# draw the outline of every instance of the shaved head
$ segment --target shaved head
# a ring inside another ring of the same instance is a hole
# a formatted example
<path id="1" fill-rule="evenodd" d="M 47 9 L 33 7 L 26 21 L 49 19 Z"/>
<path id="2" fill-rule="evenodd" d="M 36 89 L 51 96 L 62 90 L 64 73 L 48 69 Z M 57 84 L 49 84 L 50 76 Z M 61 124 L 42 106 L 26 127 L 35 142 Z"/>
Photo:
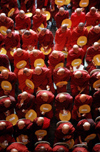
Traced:
<path id="1" fill-rule="evenodd" d="M 94 32 L 98 34 L 99 32 L 100 34 L 100 27 L 97 25 L 93 27 Z"/>
<path id="2" fill-rule="evenodd" d="M 6 127 L 6 123 L 4 122 L 0 122 L 0 130 L 2 130 Z"/>
<path id="3" fill-rule="evenodd" d="M 87 97 L 87 95 L 85 94 L 81 94 L 80 97 L 80 99 L 82 103 L 86 101 Z"/>
<path id="4" fill-rule="evenodd" d="M 1 13 L 0 15 L 0 19 L 3 23 L 6 19 L 6 14 L 5 13 Z"/>
<path id="5" fill-rule="evenodd" d="M 65 10 L 64 9 L 63 7 L 60 7 L 59 10 L 60 15 L 63 15 Z"/>
<path id="6" fill-rule="evenodd" d="M 47 151 L 45 147 L 43 146 L 40 147 L 38 152 L 46 152 Z"/>
<path id="7" fill-rule="evenodd" d="M 100 45 L 98 42 L 96 42 L 93 44 L 94 50 L 98 50 L 98 49 Z"/>
<path id="8" fill-rule="evenodd" d="M 36 9 L 36 13 L 37 17 L 40 17 L 41 15 L 41 10 L 40 9 Z"/>
<path id="9" fill-rule="evenodd" d="M 58 58 L 58 51 L 54 50 L 52 53 L 52 55 L 54 58 Z"/>
<path id="10" fill-rule="evenodd" d="M 64 68 L 60 68 L 57 72 L 58 75 L 63 75 L 65 73 L 65 69 Z"/>
<path id="11" fill-rule="evenodd" d="M 62 147 L 61 147 L 56 151 L 59 152 L 65 152 L 65 149 Z"/>
<path id="12" fill-rule="evenodd" d="M 81 31 L 83 31 L 84 25 L 83 21 L 82 23 L 81 21 L 78 26 L 78 29 Z"/>
<path id="13" fill-rule="evenodd" d="M 48 97 L 49 98 L 47 93 L 45 92 L 43 92 L 41 96 L 42 100 L 46 102 L 48 101 Z"/>
<path id="14" fill-rule="evenodd" d="M 17 48 L 17 51 L 16 49 L 17 56 L 21 56 L 23 54 L 23 50 L 21 48 Z"/>
<path id="15" fill-rule="evenodd" d="M 23 74 L 25 74 L 27 76 L 31 75 L 30 74 L 30 69 L 26 68 L 23 69 Z"/>
<path id="16" fill-rule="evenodd" d="M 10 107 L 11 103 L 12 102 L 8 99 L 7 98 L 4 102 L 4 106 L 7 108 Z"/>
<path id="17" fill-rule="evenodd" d="M 61 29 L 62 33 L 66 31 L 67 29 L 67 24 L 63 24 L 61 27 Z"/>
<path id="18" fill-rule="evenodd" d="M 8 79 L 9 72 L 7 71 L 9 70 L 4 69 L 3 71 L 2 69 L 1 75 L 2 73 L 2 77 L 5 79 Z"/>
<path id="19" fill-rule="evenodd" d="M 43 122 L 44 122 L 44 118 L 42 117 L 38 117 L 37 120 L 37 124 L 38 126 L 42 126 Z"/>
<path id="20" fill-rule="evenodd" d="M 18 152 L 18 150 L 17 149 L 13 149 L 9 152 Z"/>
<path id="21" fill-rule="evenodd" d="M 81 15 L 82 9 L 81 8 L 77 8 L 75 11 L 79 17 L 80 13 Z"/>
<path id="22" fill-rule="evenodd" d="M 23 120 L 19 120 L 18 123 L 18 127 L 20 130 L 24 128 L 25 126 L 25 122 Z"/>
<path id="23" fill-rule="evenodd" d="M 95 7 L 91 7 L 90 9 L 90 13 L 93 14 L 95 14 L 96 10 L 96 8 Z"/>
<path id="24" fill-rule="evenodd" d="M 82 72 L 81 71 L 77 71 L 74 73 L 74 77 L 78 79 L 81 78 L 82 74 Z"/>
<path id="25" fill-rule="evenodd" d="M 69 125 L 68 124 L 64 124 L 62 128 L 62 130 L 63 134 L 67 134 L 69 131 Z"/>
<path id="26" fill-rule="evenodd" d="M 76 54 L 79 52 L 79 46 L 77 45 L 73 45 L 73 49 Z"/>
<path id="27" fill-rule="evenodd" d="M 62 92 L 59 96 L 59 102 L 64 102 L 66 98 L 64 94 Z"/>
<path id="28" fill-rule="evenodd" d="M 35 72 L 38 76 L 39 75 L 42 73 L 42 68 L 38 66 L 35 68 Z"/>
<path id="29" fill-rule="evenodd" d="M 89 122 L 85 122 L 83 125 L 84 130 L 88 131 L 90 128 L 90 123 Z"/>
<path id="30" fill-rule="evenodd" d="M 21 98 L 25 100 L 28 98 L 28 93 L 25 91 L 21 93 Z"/>

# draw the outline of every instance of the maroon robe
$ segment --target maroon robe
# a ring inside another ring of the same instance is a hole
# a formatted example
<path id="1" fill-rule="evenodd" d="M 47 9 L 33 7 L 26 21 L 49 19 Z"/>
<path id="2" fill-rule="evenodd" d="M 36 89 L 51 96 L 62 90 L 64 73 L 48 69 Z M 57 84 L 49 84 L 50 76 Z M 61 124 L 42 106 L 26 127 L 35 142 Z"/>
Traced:
<path id="1" fill-rule="evenodd" d="M 92 152 L 99 152 L 100 148 L 100 144 L 98 144 L 100 143 L 96 144 L 93 148 Z"/>
<path id="2" fill-rule="evenodd" d="M 38 143 L 38 145 L 36 145 L 35 150 L 34 152 L 39 152 L 40 147 L 43 147 L 41 146 L 45 147 L 46 151 L 47 152 L 52 152 L 52 149 L 48 143 Z"/>
<path id="3" fill-rule="evenodd" d="M 14 30 L 14 22 L 11 18 L 7 17 L 6 18 L 4 22 L 3 23 L 0 19 L 0 26 L 4 26 L 8 29 Z"/>
<path id="4" fill-rule="evenodd" d="M 75 137 L 74 136 L 75 129 L 71 123 L 69 122 L 65 122 L 67 123 L 63 122 L 60 124 L 59 125 L 56 129 L 55 134 L 55 143 L 58 142 L 64 142 Z M 64 124 L 70 125 L 69 126 L 69 130 L 67 134 L 63 134 L 62 132 L 62 128 Z"/>
<path id="5" fill-rule="evenodd" d="M 68 150 L 67 146 L 60 144 L 56 145 L 53 147 L 53 152 L 58 152 L 59 149 L 62 148 L 64 149 L 64 152 L 69 152 L 69 148 Z"/>
<path id="6" fill-rule="evenodd" d="M 64 74 L 60 75 L 57 74 L 57 73 L 60 68 L 56 68 L 58 69 L 54 69 L 53 72 L 53 81 L 56 85 L 58 82 L 65 81 L 67 81 L 68 82 L 70 78 L 70 71 L 66 68 L 62 68 L 65 70 Z M 66 85 L 64 85 L 61 87 L 57 86 L 57 93 L 63 92 L 67 92 L 67 88 Z"/>
<path id="7" fill-rule="evenodd" d="M 41 9 L 44 8 L 49 11 L 50 11 L 50 5 L 51 1 L 49 0 L 37 0 L 37 8 Z"/>
<path id="8" fill-rule="evenodd" d="M 20 4 L 21 6 L 21 10 L 24 10 L 26 14 L 27 10 L 29 10 L 30 13 L 31 11 L 34 16 L 35 12 L 35 0 L 28 0 L 26 4 L 25 5 L 25 0 L 21 0 Z"/>
<path id="9" fill-rule="evenodd" d="M 100 24 L 100 14 L 96 12 L 95 13 L 94 15 L 89 12 L 86 14 L 86 25 L 84 26 L 92 26 L 90 25 L 94 26 Z"/>
<path id="10" fill-rule="evenodd" d="M 64 94 L 66 98 L 65 101 L 61 102 L 59 102 L 59 98 L 60 94 L 57 95 L 55 99 L 55 115 L 58 120 L 60 120 L 59 117 L 59 113 L 62 112 L 63 109 L 67 110 L 71 112 L 72 109 L 73 97 L 69 94 L 66 93 Z"/>
<path id="11" fill-rule="evenodd" d="M 35 96 L 28 93 L 28 98 L 25 100 L 24 101 L 22 106 L 20 107 L 19 107 L 21 99 L 22 99 L 21 96 L 21 94 L 19 94 L 17 98 L 16 111 L 17 115 L 19 119 L 24 118 L 25 118 L 25 115 L 27 111 L 31 109 L 35 109 Z M 25 111 L 26 112 L 23 112 L 23 108 Z"/>
<path id="12" fill-rule="evenodd" d="M 39 93 L 36 95 L 36 109 L 37 115 L 38 117 L 42 116 L 46 117 L 50 119 L 53 117 L 53 109 L 52 109 L 48 112 L 47 112 L 43 115 L 42 115 L 40 110 L 40 106 L 44 104 L 51 104 L 49 105 L 53 106 L 54 97 L 53 93 L 52 93 L 49 91 L 44 90 L 44 91 L 37 92 Z M 43 99 L 41 97 L 44 92 L 48 94 L 48 101 L 43 101 Z M 52 108 L 53 108 L 53 107 L 52 106 Z"/>
<path id="13" fill-rule="evenodd" d="M 2 81 L 7 81 L 11 83 L 12 87 L 12 89 L 8 94 L 14 97 L 15 97 L 15 85 L 17 81 L 17 78 L 15 73 L 13 72 L 9 72 L 7 80 L 6 78 L 5 80 L 2 76 L 2 74 L 0 74 L 0 83 L 1 85 Z M 5 95 L 5 91 L 0 87 L 0 96 L 1 96 Z"/>
<path id="14" fill-rule="evenodd" d="M 90 152 L 84 147 L 75 147 L 72 152 Z"/>
<path id="15" fill-rule="evenodd" d="M 0 66 L 4 66 L 5 68 L 9 69 L 9 60 L 7 56 L 2 54 L 0 54 Z"/>
<path id="16" fill-rule="evenodd" d="M 88 119 L 92 118 L 91 111 L 84 116 L 86 117 L 78 117 L 77 111 L 78 113 L 79 111 L 79 107 L 85 104 L 89 105 L 91 107 L 92 106 L 92 102 L 93 102 L 92 96 L 86 95 L 86 101 L 85 102 L 81 102 L 80 97 L 81 95 L 80 94 L 76 96 L 74 102 L 74 104 L 72 112 L 72 119 L 76 120 L 77 121 L 78 121 L 84 118 Z"/>
<path id="17" fill-rule="evenodd" d="M 2 34 L 0 32 L 0 50 L 4 45 L 4 38 Z"/>
<path id="18" fill-rule="evenodd" d="M 80 70 L 78 71 L 82 72 L 82 74 L 81 78 L 78 79 L 74 77 L 74 74 L 76 71 L 72 73 L 71 80 L 71 88 L 72 96 L 77 96 L 75 95 L 79 94 L 80 91 L 78 89 L 78 85 L 81 89 L 84 88 L 83 92 L 81 93 L 88 94 L 89 94 L 89 84 L 90 74 L 89 76 L 88 72 Z"/>

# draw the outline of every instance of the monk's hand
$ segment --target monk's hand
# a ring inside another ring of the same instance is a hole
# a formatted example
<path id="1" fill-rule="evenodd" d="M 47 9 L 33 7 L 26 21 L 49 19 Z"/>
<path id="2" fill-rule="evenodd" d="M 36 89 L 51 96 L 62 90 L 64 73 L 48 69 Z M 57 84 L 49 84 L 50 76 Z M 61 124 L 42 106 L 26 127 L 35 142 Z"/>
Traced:
<path id="1" fill-rule="evenodd" d="M 64 47 L 64 51 L 67 52 L 68 51 L 67 47 Z"/>
<path id="2" fill-rule="evenodd" d="M 49 92 L 50 90 L 50 86 L 48 85 L 47 84 L 46 88 Z"/>
<path id="3" fill-rule="evenodd" d="M 70 71 L 73 72 L 73 69 L 70 65 Z"/>
<path id="4" fill-rule="evenodd" d="M 8 110 L 4 113 L 6 117 L 10 115 L 10 111 Z"/>
<path id="5" fill-rule="evenodd" d="M 82 114 L 82 117 L 85 117 L 86 115 L 86 113 Z"/>
<path id="6" fill-rule="evenodd" d="M 32 45 L 28 45 L 30 46 L 27 46 L 28 50 L 32 51 L 33 50 L 33 46 Z"/>
<path id="7" fill-rule="evenodd" d="M 42 136 L 37 136 L 38 141 L 40 141 L 44 138 Z"/>
<path id="8" fill-rule="evenodd" d="M 45 112 L 43 111 L 40 112 L 42 113 L 40 114 L 45 115 Z"/>

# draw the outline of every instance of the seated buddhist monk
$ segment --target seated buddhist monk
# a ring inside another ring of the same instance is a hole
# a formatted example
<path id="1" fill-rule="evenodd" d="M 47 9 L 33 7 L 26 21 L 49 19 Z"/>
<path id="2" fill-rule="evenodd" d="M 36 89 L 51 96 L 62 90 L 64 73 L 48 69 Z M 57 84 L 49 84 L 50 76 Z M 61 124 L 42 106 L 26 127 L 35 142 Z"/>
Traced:
<path id="1" fill-rule="evenodd" d="M 92 150 L 92 152 L 99 152 L 100 148 L 100 143 L 96 143 L 98 144 L 95 144 Z"/>
<path id="2" fill-rule="evenodd" d="M 42 90 L 38 92 L 36 96 L 36 108 L 37 116 L 40 117 L 38 116 L 43 116 L 49 118 L 50 120 L 53 116 L 53 112 L 52 105 L 53 107 L 54 96 L 52 92 L 45 90 L 42 91 Z M 43 111 L 42 112 L 40 108 L 43 104 L 47 104 L 51 105 L 51 110 L 47 111 L 48 112 Z"/>
<path id="3" fill-rule="evenodd" d="M 4 71 L 3 69 L 0 75 L 0 84 L 6 81 L 8 81 L 9 84 L 10 82 L 11 89 L 10 87 L 8 88 L 9 87 L 4 87 L 3 83 L 2 86 L 0 88 L 0 96 L 6 95 L 10 95 L 14 97 L 15 97 L 15 85 L 17 81 L 17 78 L 15 73 L 14 72 L 10 72 L 5 69 Z"/>
<path id="4" fill-rule="evenodd" d="M 73 145 L 72 152 L 89 152 L 88 149 L 88 147 L 86 145 L 82 144 L 78 144 L 74 146 Z"/>
<path id="5" fill-rule="evenodd" d="M 35 143 L 35 152 L 52 152 L 52 149 L 49 142 L 44 141 L 40 141 L 40 142 Z"/>
<path id="6" fill-rule="evenodd" d="M 20 10 L 18 15 L 16 16 L 15 21 L 15 29 L 18 30 L 21 35 L 22 35 L 22 34 L 25 30 L 29 30 L 31 27 L 31 21 L 30 16 L 29 18 L 26 14 L 25 16 L 25 12 L 22 10 Z"/>
<path id="7" fill-rule="evenodd" d="M 99 100 L 100 96 L 100 90 L 96 91 L 93 95 L 93 103 L 92 108 L 93 118 L 95 118 L 100 115 L 100 104 Z"/>
<path id="8" fill-rule="evenodd" d="M 14 131 L 12 123 L 8 121 L 4 120 L 0 120 L 0 136 L 10 134 L 8 135 L 13 135 Z"/>
<path id="9" fill-rule="evenodd" d="M 54 140 L 55 144 L 57 142 L 65 142 L 69 140 L 74 138 L 74 134 L 75 130 L 74 126 L 69 122 L 67 121 L 65 122 L 62 121 L 58 122 L 58 123 L 55 133 L 55 142 Z"/>
<path id="10" fill-rule="evenodd" d="M 22 92 L 25 91 L 32 94 L 34 93 L 34 88 L 32 88 L 29 86 L 27 86 L 26 81 L 27 79 L 33 81 L 33 70 L 31 69 L 26 68 L 19 70 L 18 74 L 18 78 L 19 86 L 18 85 L 19 88 Z"/>
<path id="11" fill-rule="evenodd" d="M 0 50 L 3 46 L 4 48 L 4 38 L 2 34 L 0 32 Z"/>
<path id="12" fill-rule="evenodd" d="M 33 122 L 33 126 L 34 136 L 33 135 L 34 142 L 41 141 L 48 141 L 48 132 L 50 125 L 50 119 L 49 119 L 45 117 L 39 117 L 35 118 Z M 38 130 L 42 130 L 42 133 L 41 131 L 39 135 L 37 132 Z M 45 131 L 45 135 L 44 133 Z"/>
<path id="13" fill-rule="evenodd" d="M 73 45 L 73 48 L 70 50 L 69 50 L 67 58 L 67 62 L 66 67 L 71 70 L 73 70 L 73 68 L 71 64 L 73 60 L 77 59 L 81 59 L 83 64 L 84 54 L 84 50 L 77 45 Z"/>
<path id="14" fill-rule="evenodd" d="M 84 24 L 85 23 L 80 22 L 77 27 L 74 28 L 71 35 L 71 40 L 70 45 L 73 47 L 74 44 L 77 44 L 77 41 L 80 36 L 83 36 L 88 37 L 88 31 Z M 82 47 L 84 51 L 84 55 L 85 54 L 87 47 L 87 45 L 85 45 L 83 46 Z"/>
<path id="15" fill-rule="evenodd" d="M 11 96 L 1 96 L 0 99 L 0 120 L 6 120 L 6 117 L 12 114 L 14 114 L 14 110 L 16 102 L 15 98 Z"/>
<path id="16" fill-rule="evenodd" d="M 4 26 L 8 29 L 14 30 L 14 22 L 11 18 L 7 17 L 5 13 L 1 13 L 0 16 L 0 27 L 3 26 Z"/>
<path id="17" fill-rule="evenodd" d="M 48 61 L 49 67 L 48 68 L 52 71 L 53 71 L 56 65 L 60 63 L 64 63 L 65 60 L 64 55 L 62 52 L 54 50 L 55 51 L 51 51 L 53 52 L 49 55 L 49 60 Z"/>
<path id="18" fill-rule="evenodd" d="M 43 67 L 38 67 L 38 66 L 34 69 L 33 70 L 33 78 L 35 86 L 36 92 L 40 90 L 45 90 L 52 91 L 54 94 L 54 89 L 52 79 L 51 71 L 47 68 Z"/>
<path id="19" fill-rule="evenodd" d="M 33 50 L 33 48 L 37 49 L 38 37 L 35 31 L 30 31 L 26 30 L 22 35 L 22 41 L 23 45 L 22 43 L 22 48 L 26 50 L 31 50 L 29 51 Z"/>
<path id="20" fill-rule="evenodd" d="M 100 46 L 98 42 L 96 42 L 92 45 L 94 46 L 89 47 L 87 51 L 86 60 L 86 61 L 88 64 L 87 68 L 85 69 L 87 69 L 89 73 L 94 69 L 96 69 L 96 67 L 95 63 L 93 59 L 94 56 L 100 54 Z"/>
<path id="21" fill-rule="evenodd" d="M 8 29 L 6 32 L 7 34 L 5 38 L 5 49 L 7 50 L 7 54 L 10 61 L 12 64 L 14 62 L 14 58 L 11 53 L 10 51 L 14 52 L 14 48 L 19 48 L 20 46 L 20 38 L 19 34 L 16 33 L 11 31 L 11 29 Z"/>
<path id="22" fill-rule="evenodd" d="M 87 94 L 89 94 L 89 82 L 90 76 L 87 71 L 82 70 L 78 70 L 74 72 L 73 71 L 71 78 L 71 88 L 72 96 L 75 96 L 82 93 Z"/>
<path id="23" fill-rule="evenodd" d="M 14 12 L 10 14 L 10 17 L 14 20 L 19 11 L 18 7 L 18 3 L 17 0 L 1 0 L 0 4 L 1 6 L 1 12 L 4 12 L 7 16 L 9 12 L 12 8 L 14 8 Z"/>
<path id="24" fill-rule="evenodd" d="M 76 136 L 75 144 L 82 144 L 82 143 L 88 146 L 88 148 L 91 152 L 93 145 L 94 147 L 95 141 L 95 135 L 94 138 L 89 138 L 89 135 L 94 134 L 95 134 L 95 121 L 94 123 L 93 119 L 83 119 L 79 121 L 76 128 L 77 138 Z"/>
<path id="25" fill-rule="evenodd" d="M 33 16 L 35 13 L 35 0 L 20 0 L 20 4 L 21 10 L 24 10 L 26 12 L 24 13 L 31 12 L 32 12 Z"/>
<path id="26" fill-rule="evenodd" d="M 21 142 L 25 145 L 26 145 L 29 150 L 32 150 L 33 146 L 33 123 L 28 119 L 19 119 L 15 126 L 14 127 L 14 136 L 16 140 Z"/>
<path id="27" fill-rule="evenodd" d="M 69 152 L 69 149 L 66 143 L 60 142 L 57 143 L 53 145 L 53 150 L 52 148 L 53 152 Z"/>
<path id="28" fill-rule="evenodd" d="M 78 26 L 80 22 L 86 23 L 85 22 L 85 13 L 81 11 L 83 10 L 80 8 L 78 8 L 75 10 L 76 11 L 71 14 L 71 19 L 72 23 L 71 28 L 73 29 Z"/>
<path id="29" fill-rule="evenodd" d="M 69 12 L 63 9 L 65 8 L 61 7 L 59 8 L 59 12 L 55 15 L 56 27 L 59 28 L 61 27 L 61 24 L 64 19 L 68 19 L 69 17 Z"/>
<path id="30" fill-rule="evenodd" d="M 9 60 L 7 55 L 1 54 L 0 55 L 0 68 L 2 66 L 8 69 L 9 71 Z M 1 74 L 1 69 L 0 72 Z"/>
<path id="31" fill-rule="evenodd" d="M 47 26 L 46 16 L 42 14 L 40 9 L 36 9 L 35 15 L 33 17 L 33 25 L 32 29 L 38 33 L 39 32 L 38 29 L 41 25 L 42 23 L 45 29 Z"/>
<path id="32" fill-rule="evenodd" d="M 31 69 L 34 69 L 35 68 L 34 64 L 35 60 L 40 59 L 41 59 L 45 60 L 45 56 L 42 51 L 35 49 L 34 49 L 30 52 L 29 59 L 30 57 L 30 61 Z M 45 67 L 46 67 L 45 63 L 44 66 Z"/>
<path id="33" fill-rule="evenodd" d="M 15 53 L 14 51 L 14 74 L 15 72 L 17 76 L 18 72 L 21 68 L 19 67 L 18 69 L 17 65 L 19 62 L 24 60 L 26 63 L 26 64 L 27 65 L 23 66 L 29 68 L 29 53 L 26 51 L 20 48 L 17 48 Z M 23 68 L 24 67 L 22 67 L 22 68 Z"/>
<path id="34" fill-rule="evenodd" d="M 76 96 L 74 102 L 74 104 L 72 112 L 72 119 L 78 122 L 80 120 L 84 118 L 88 119 L 92 118 L 91 111 L 87 113 L 83 113 L 85 112 L 81 113 L 79 112 L 79 108 L 84 105 L 89 105 L 91 108 L 93 100 L 92 96 L 91 96 L 84 94 L 80 94 Z"/>
<path id="35" fill-rule="evenodd" d="M 45 28 L 41 29 L 41 31 L 39 33 L 38 37 L 39 45 L 40 50 L 42 46 L 44 48 L 44 52 L 47 52 L 50 48 L 51 50 L 51 51 L 48 55 L 53 51 L 53 45 L 54 47 L 53 40 L 53 35 L 51 31 L 48 29 Z"/>
<path id="36" fill-rule="evenodd" d="M 70 71 L 66 68 L 56 68 L 58 69 L 54 69 L 53 72 L 53 81 L 56 85 L 57 87 L 57 93 L 63 92 L 67 92 L 67 89 L 66 82 L 68 82 L 70 78 Z M 62 84 L 58 84 L 58 85 L 56 84 L 60 82 L 62 82 Z M 62 81 L 65 81 L 65 83 L 64 85 Z"/>
<path id="37" fill-rule="evenodd" d="M 90 25 L 94 26 L 100 24 L 100 14 L 97 12 L 95 7 L 91 7 L 90 10 L 86 15 L 86 25 L 84 26 L 92 26 Z"/>
<path id="38" fill-rule="evenodd" d="M 71 33 L 70 29 L 67 29 L 67 25 L 65 24 L 64 24 L 56 31 L 55 38 L 55 48 L 54 46 L 55 50 L 62 51 L 66 51 L 67 52 L 70 48 L 70 41 Z"/>
<path id="39" fill-rule="evenodd" d="M 97 25 L 93 27 L 89 30 L 88 37 L 88 46 L 92 46 L 94 42 L 97 42 L 100 38 L 100 27 Z"/>
<path id="40" fill-rule="evenodd" d="M 19 151 L 24 152 L 29 152 L 28 148 L 24 145 L 21 143 L 15 142 L 11 144 L 7 147 L 6 152 L 21 152 Z"/>
<path id="41" fill-rule="evenodd" d="M 25 118 L 25 114 L 31 109 L 35 109 L 35 96 L 31 94 L 26 92 L 25 90 L 23 93 L 22 91 L 22 93 L 18 95 L 17 99 L 16 110 L 17 115 L 19 119 L 21 118 Z"/>
<path id="42" fill-rule="evenodd" d="M 73 98 L 70 94 L 66 93 L 62 93 L 64 92 L 57 94 L 57 95 L 55 99 L 55 115 L 58 121 L 59 119 L 60 121 L 59 113 L 65 114 L 67 111 L 70 111 L 71 114 L 72 108 Z"/>

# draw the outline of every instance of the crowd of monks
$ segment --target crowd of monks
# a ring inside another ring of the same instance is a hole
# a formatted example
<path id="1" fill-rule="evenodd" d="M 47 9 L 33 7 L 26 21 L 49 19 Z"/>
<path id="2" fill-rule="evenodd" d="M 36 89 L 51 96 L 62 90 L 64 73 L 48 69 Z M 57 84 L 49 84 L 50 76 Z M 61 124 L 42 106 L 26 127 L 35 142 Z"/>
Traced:
<path id="1" fill-rule="evenodd" d="M 100 11 L 100 0 L 36 0 L 0 0 L 0 152 L 100 152 Z"/>

